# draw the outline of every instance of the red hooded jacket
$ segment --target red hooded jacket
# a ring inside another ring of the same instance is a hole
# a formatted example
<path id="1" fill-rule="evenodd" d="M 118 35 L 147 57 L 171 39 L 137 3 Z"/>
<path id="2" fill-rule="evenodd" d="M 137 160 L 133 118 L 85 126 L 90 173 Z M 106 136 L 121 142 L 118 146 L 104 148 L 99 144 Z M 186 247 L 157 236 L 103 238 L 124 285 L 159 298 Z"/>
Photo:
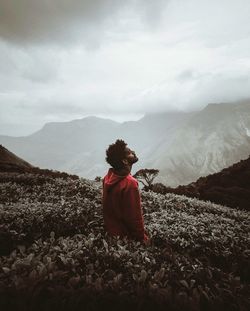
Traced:
<path id="1" fill-rule="evenodd" d="M 111 236 L 119 235 L 122 239 L 125 235 L 130 239 L 141 241 L 147 241 L 148 237 L 145 232 L 144 227 L 144 222 L 142 212 L 140 196 L 138 186 L 138 181 L 130 174 L 123 176 L 115 175 L 113 168 L 110 168 L 107 175 L 103 178 L 103 206 L 104 228 Z"/>

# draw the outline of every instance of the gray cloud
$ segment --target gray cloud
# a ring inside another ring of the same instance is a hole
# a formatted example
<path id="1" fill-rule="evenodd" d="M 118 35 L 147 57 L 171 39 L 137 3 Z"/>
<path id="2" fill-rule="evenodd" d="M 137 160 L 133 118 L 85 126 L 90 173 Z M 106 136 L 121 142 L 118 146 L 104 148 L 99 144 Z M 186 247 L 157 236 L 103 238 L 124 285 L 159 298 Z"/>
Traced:
<path id="1" fill-rule="evenodd" d="M 136 10 L 137 14 L 144 22 L 153 24 L 158 22 L 162 7 L 166 5 L 166 1 L 160 0 L 149 1 L 137 0 L 129 0 L 125 1 L 115 0 L 55 0 L 51 1 L 39 0 L 11 0 L 0 0 L 0 37 L 9 42 L 17 44 L 50 44 L 55 45 L 76 42 L 90 48 L 98 47 L 100 43 L 107 37 L 105 32 L 108 27 L 115 27 L 121 17 L 118 13 L 123 10 L 132 13 Z"/>
<path id="2" fill-rule="evenodd" d="M 209 102 L 232 101 L 250 96 L 250 27 L 249 20 L 250 2 L 246 0 L 231 1 L 169 0 L 119 0 L 55 0 L 50 2 L 45 0 L 0 0 L 0 133 L 29 133 L 51 121 L 65 121 L 90 115 L 106 116 L 121 120 L 137 118 L 145 113 L 172 110 L 189 110 L 200 109 Z"/>
<path id="3" fill-rule="evenodd" d="M 86 28 L 83 33 L 91 32 L 91 26 L 101 30 L 102 24 L 106 18 L 114 12 L 119 6 L 117 1 L 113 0 L 75 0 L 71 1 L 63 0 L 55 0 L 51 2 L 40 0 L 29 0 L 17 1 L 1 0 L 0 3 L 1 10 L 0 27 L 0 36 L 6 40 L 17 43 L 46 43 L 48 40 L 50 43 L 64 41 L 71 41 L 78 35 L 78 31 L 82 31 L 82 27 Z"/>
<path id="4" fill-rule="evenodd" d="M 209 103 L 217 103 L 221 102 L 228 103 L 250 98 L 250 76 L 246 69 L 246 71 L 236 75 L 232 72 L 226 73 L 202 73 L 197 71 L 187 70 L 176 76 L 176 80 L 163 82 L 147 90 L 145 90 L 134 99 L 134 103 L 137 103 L 138 111 L 143 111 L 148 113 L 170 111 L 180 110 L 184 111 L 199 110 L 205 107 Z M 157 102 L 157 108 L 155 105 Z"/>
<path id="5" fill-rule="evenodd" d="M 44 83 L 46 84 L 58 78 L 58 74 L 60 62 L 60 58 L 58 58 L 57 52 L 42 48 L 36 48 L 30 47 L 29 49 L 25 49 L 20 47 L 16 47 L 0 41 L 0 90 L 5 92 L 11 90 L 16 91 L 20 89 L 23 91 L 26 87 L 31 86 L 30 84 L 39 83 Z"/>

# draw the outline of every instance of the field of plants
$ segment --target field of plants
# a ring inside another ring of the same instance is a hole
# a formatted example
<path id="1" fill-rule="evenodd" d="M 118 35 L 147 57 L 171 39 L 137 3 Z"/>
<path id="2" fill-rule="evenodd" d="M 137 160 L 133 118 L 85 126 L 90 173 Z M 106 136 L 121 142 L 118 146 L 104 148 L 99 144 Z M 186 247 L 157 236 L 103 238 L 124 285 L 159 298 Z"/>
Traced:
<path id="1" fill-rule="evenodd" d="M 98 310 L 102 309 L 117 310 L 179 310 L 239 310 L 246 311 L 250 309 L 250 212 L 225 207 L 173 194 L 164 195 L 141 191 L 143 210 L 146 230 L 151 237 L 152 245 L 146 246 L 138 242 L 110 237 L 104 232 L 101 203 L 101 183 L 69 176 L 57 177 L 36 173 L 10 173 L 0 173 L 0 310 Z"/>

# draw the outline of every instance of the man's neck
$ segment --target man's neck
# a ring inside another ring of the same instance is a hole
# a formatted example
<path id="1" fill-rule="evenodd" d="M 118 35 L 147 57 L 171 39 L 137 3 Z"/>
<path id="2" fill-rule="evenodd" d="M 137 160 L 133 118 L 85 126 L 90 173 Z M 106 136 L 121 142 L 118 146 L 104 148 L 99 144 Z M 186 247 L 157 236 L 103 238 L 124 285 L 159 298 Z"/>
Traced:
<path id="1" fill-rule="evenodd" d="M 131 165 L 128 165 L 123 168 L 118 170 L 116 170 L 114 168 L 114 172 L 115 174 L 120 176 L 124 176 L 128 175 L 131 171 L 132 167 Z"/>

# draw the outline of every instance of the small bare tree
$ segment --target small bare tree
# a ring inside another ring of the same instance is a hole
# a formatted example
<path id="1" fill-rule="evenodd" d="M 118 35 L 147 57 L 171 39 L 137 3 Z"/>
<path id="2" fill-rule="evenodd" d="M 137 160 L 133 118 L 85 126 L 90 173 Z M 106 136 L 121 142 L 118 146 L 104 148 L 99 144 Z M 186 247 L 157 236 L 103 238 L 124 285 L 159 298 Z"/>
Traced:
<path id="1" fill-rule="evenodd" d="M 156 176 L 158 175 L 159 171 L 158 169 L 142 169 L 138 171 L 134 174 L 134 176 L 137 180 L 143 184 L 145 189 L 151 189 L 153 184 L 153 182 Z"/>

